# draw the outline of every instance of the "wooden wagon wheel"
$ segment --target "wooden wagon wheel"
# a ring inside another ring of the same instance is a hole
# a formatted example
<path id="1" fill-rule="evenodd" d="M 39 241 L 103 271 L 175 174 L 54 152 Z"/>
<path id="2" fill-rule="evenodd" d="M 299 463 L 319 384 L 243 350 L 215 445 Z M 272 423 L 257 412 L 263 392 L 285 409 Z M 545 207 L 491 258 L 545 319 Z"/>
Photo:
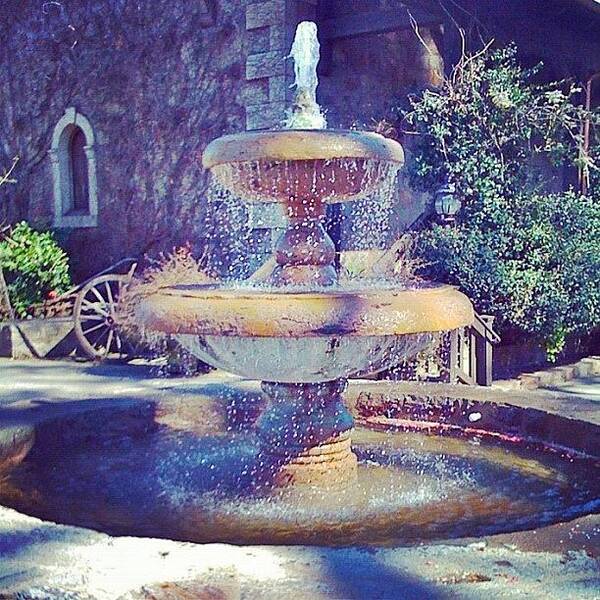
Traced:
<path id="1" fill-rule="evenodd" d="M 90 358 L 97 359 L 105 358 L 110 352 L 115 352 L 122 356 L 128 353 L 129 345 L 118 329 L 115 318 L 118 300 L 121 293 L 131 279 L 131 275 L 107 274 L 92 279 L 83 287 L 77 296 L 74 306 L 74 329 L 80 345 L 83 350 Z"/>

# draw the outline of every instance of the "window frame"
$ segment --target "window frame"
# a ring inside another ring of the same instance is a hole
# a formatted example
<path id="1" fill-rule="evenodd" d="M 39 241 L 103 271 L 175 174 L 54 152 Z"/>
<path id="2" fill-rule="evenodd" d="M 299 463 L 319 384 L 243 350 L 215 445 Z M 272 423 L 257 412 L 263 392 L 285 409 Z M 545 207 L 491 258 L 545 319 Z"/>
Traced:
<path id="1" fill-rule="evenodd" d="M 53 227 L 58 228 L 77 228 L 96 227 L 98 223 L 97 182 L 96 175 L 95 138 L 93 130 L 87 118 L 73 107 L 69 107 L 54 128 L 51 147 L 49 153 L 51 161 L 53 180 L 54 210 Z M 85 138 L 84 150 L 87 164 L 88 188 L 88 213 L 73 212 L 74 201 L 71 144 L 72 138 L 75 128 L 81 129 Z"/>

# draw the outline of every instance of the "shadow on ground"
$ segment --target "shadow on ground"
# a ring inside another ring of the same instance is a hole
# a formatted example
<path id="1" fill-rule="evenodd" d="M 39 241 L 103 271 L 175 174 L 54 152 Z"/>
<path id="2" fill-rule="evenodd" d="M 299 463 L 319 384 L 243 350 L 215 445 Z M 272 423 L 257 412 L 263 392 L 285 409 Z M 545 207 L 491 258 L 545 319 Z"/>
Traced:
<path id="1" fill-rule="evenodd" d="M 333 598 L 348 600 L 424 600 L 447 600 L 450 596 L 437 587 L 422 581 L 411 575 L 381 562 L 373 555 L 369 555 L 362 552 L 350 552 L 346 551 L 330 552 L 323 556 L 323 567 L 327 574 L 331 584 L 335 590 Z"/>

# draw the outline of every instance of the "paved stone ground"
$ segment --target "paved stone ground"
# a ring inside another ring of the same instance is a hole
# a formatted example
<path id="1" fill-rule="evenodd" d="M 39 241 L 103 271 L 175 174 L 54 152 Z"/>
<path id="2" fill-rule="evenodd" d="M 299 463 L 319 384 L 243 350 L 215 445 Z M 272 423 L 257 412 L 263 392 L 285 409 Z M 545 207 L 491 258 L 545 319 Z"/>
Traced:
<path id="1" fill-rule="evenodd" d="M 583 398 L 600 403 L 600 375 L 591 376 L 591 377 L 576 379 L 544 388 L 539 388 L 550 390 L 550 391 L 560 393 L 561 396 L 568 398 Z"/>
<path id="2" fill-rule="evenodd" d="M 0 598 L 89 599 L 143 598 L 278 599 L 430 599 L 463 598 L 468 599 L 513 598 L 571 600 L 600 599 L 600 543 L 600 518 L 594 516 L 529 532 L 405 548 L 359 549 L 333 549 L 309 547 L 230 546 L 219 544 L 204 545 L 128 537 L 115 538 L 88 530 L 49 523 L 0 507 Z M 135 402 L 155 396 L 175 397 L 192 393 L 210 383 L 222 383 L 236 379 L 219 372 L 191 379 L 166 379 L 155 377 L 147 366 L 96 365 L 67 362 L 25 362 L 0 360 L 0 425 L 25 426 L 45 416 L 83 407 L 90 402 Z M 557 412 L 595 421 L 600 413 L 600 377 L 567 382 L 553 389 L 519 393 L 516 404 L 547 405 Z M 491 399 L 507 399 L 511 393 L 489 392 Z M 466 395 L 477 392 L 463 388 L 459 392 Z"/>
<path id="3" fill-rule="evenodd" d="M 168 378 L 158 376 L 158 368 L 143 364 L 137 365 L 114 363 L 97 364 L 69 361 L 20 361 L 0 358 L 0 407 L 21 406 L 35 407 L 41 412 L 46 406 L 53 411 L 60 410 L 59 404 L 103 398 L 142 399 L 155 396 L 168 397 L 187 396 L 207 385 L 241 380 L 237 377 L 217 371 L 191 378 L 176 377 Z M 581 418 L 600 424 L 600 373 L 589 377 L 576 379 L 549 387 L 529 391 L 524 389 L 508 390 L 488 388 L 483 391 L 483 396 L 489 400 L 506 401 L 519 405 L 533 406 L 575 418 Z M 394 382 L 389 385 L 404 391 L 419 386 L 424 390 L 437 388 L 443 394 L 477 398 L 482 397 L 482 388 L 474 388 L 432 384 L 416 384 L 409 382 Z"/>

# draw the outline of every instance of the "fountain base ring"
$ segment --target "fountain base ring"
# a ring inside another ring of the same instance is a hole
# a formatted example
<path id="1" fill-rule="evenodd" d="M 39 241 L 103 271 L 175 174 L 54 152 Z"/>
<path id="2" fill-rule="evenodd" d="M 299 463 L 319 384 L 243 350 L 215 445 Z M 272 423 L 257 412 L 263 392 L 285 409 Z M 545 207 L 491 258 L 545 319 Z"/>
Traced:
<path id="1" fill-rule="evenodd" d="M 277 486 L 284 487 L 292 485 L 313 485 L 317 486 L 347 483 L 357 479 L 358 459 L 351 449 L 351 429 L 339 436 L 333 437 L 322 444 L 304 451 L 282 466 L 275 478 L 274 482 Z"/>

